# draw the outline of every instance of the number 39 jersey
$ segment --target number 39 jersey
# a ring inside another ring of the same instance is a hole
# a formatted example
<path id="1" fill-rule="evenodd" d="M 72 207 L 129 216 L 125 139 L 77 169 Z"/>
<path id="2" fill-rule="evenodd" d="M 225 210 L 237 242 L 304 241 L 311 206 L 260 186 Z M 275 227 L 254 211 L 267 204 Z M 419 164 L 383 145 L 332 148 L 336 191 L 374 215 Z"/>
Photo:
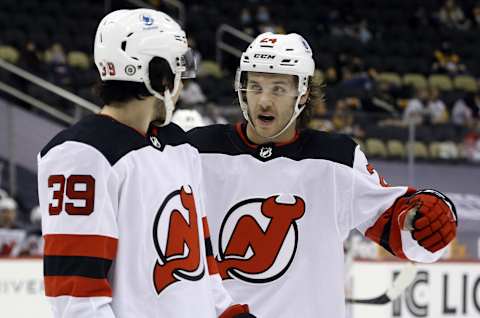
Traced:
<path id="1" fill-rule="evenodd" d="M 198 161 L 198 152 L 186 142 L 184 132 L 176 125 L 159 128 L 146 137 L 109 117 L 96 115 L 88 117 L 54 137 L 40 153 L 38 159 L 38 186 L 43 233 L 45 240 L 44 260 L 45 292 L 53 306 L 54 317 L 181 317 L 198 317 L 209 318 L 218 317 L 232 302 L 223 288 L 211 252 L 208 230 L 203 213 L 200 184 L 201 170 Z"/>
<path id="2" fill-rule="evenodd" d="M 388 237 L 392 223 L 377 222 L 399 197 L 409 193 L 409 188 L 388 186 L 367 161 L 364 155 L 353 141 L 345 136 L 308 130 L 299 133 L 291 143 L 281 145 L 275 144 L 253 145 L 246 137 L 244 126 L 217 125 L 189 130 L 190 142 L 199 149 L 207 191 L 204 201 L 211 228 L 212 241 L 220 272 L 226 288 L 237 301 L 249 303 L 251 310 L 263 318 L 288 318 L 345 317 L 344 298 L 343 243 L 351 229 L 356 228 L 363 232 L 381 233 L 378 242 L 397 255 L 420 261 L 431 261 L 439 257 L 426 251 L 410 238 L 410 234 Z"/>

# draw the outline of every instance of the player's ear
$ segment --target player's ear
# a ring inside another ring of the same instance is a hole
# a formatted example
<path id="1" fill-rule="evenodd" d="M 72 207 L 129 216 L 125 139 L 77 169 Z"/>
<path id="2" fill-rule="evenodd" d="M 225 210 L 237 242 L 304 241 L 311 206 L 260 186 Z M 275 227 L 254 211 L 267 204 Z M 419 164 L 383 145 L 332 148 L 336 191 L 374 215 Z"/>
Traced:
<path id="1" fill-rule="evenodd" d="M 306 93 L 300 98 L 299 105 L 303 105 L 308 102 L 310 94 L 310 89 L 308 89 Z"/>
<path id="2" fill-rule="evenodd" d="M 174 75 L 169 66 L 168 61 L 162 58 L 154 57 L 149 64 L 149 71 L 152 88 L 158 92 L 162 94 L 167 87 L 171 92 L 173 90 L 174 82 Z"/>

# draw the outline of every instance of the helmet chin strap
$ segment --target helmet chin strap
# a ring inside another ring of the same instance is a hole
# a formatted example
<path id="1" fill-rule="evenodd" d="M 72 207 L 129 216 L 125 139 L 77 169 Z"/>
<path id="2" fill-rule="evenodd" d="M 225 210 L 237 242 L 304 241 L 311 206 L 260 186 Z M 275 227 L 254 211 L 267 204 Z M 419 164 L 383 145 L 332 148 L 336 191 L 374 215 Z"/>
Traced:
<path id="1" fill-rule="evenodd" d="M 285 132 L 295 121 L 306 106 L 304 105 L 299 108 L 298 105 L 302 96 L 300 94 L 297 98 L 294 109 L 294 113 L 292 115 L 290 120 L 284 127 L 284 128 L 274 135 L 270 137 L 266 137 L 266 138 L 271 140 L 276 138 Z"/>
<path id="2" fill-rule="evenodd" d="M 144 82 L 146 87 L 149 92 L 157 98 L 163 101 L 165 109 L 165 118 L 162 124 L 158 125 L 161 127 L 168 125 L 171 121 L 175 107 L 172 96 L 178 91 L 181 78 L 181 75 L 178 71 L 175 75 L 173 92 L 171 93 L 169 89 L 165 88 L 163 96 L 157 91 L 152 88 L 148 74 L 147 75 Z"/>
<path id="3" fill-rule="evenodd" d="M 160 126 L 165 126 L 169 124 L 171 121 L 172 117 L 175 107 L 172 97 L 168 88 L 166 88 L 164 92 L 164 100 L 165 114 L 165 118 L 164 123 Z"/>

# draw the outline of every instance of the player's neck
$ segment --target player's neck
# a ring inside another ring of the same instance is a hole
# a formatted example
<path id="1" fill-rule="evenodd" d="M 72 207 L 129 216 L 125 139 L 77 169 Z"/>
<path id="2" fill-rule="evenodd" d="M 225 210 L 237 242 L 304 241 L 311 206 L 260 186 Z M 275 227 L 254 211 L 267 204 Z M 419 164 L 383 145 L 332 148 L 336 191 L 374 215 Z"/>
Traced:
<path id="1" fill-rule="evenodd" d="M 110 105 L 105 105 L 102 109 L 100 113 L 111 117 L 119 122 L 132 128 L 145 135 L 147 132 L 148 128 L 154 117 L 154 103 L 147 99 L 139 101 L 132 101 L 125 103 L 118 103 Z"/>
<path id="2" fill-rule="evenodd" d="M 246 134 L 249 140 L 254 143 L 258 145 L 269 143 L 282 144 L 291 142 L 295 138 L 296 134 L 296 130 L 295 125 L 291 125 L 281 134 L 273 139 L 267 138 L 262 136 L 258 134 L 250 123 L 248 123 L 246 129 Z"/>

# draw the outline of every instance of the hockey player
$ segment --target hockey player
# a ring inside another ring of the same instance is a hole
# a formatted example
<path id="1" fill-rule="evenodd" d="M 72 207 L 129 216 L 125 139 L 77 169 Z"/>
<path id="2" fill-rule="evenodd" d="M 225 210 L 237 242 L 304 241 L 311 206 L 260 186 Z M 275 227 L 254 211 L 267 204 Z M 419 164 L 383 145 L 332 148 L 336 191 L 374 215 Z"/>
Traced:
<path id="1" fill-rule="evenodd" d="M 116 11 L 109 14 L 99 23 L 94 44 L 94 57 L 103 81 L 99 92 L 105 103 L 101 113 L 86 118 L 60 133 L 45 146 L 38 157 L 38 188 L 45 246 L 44 253 L 44 278 L 46 295 L 52 304 L 54 317 L 85 318 L 153 317 L 206 318 L 252 317 L 246 305 L 232 305 L 232 300 L 223 287 L 212 255 L 208 229 L 202 205 L 197 151 L 186 143 L 184 132 L 176 125 L 168 125 L 182 85 L 181 78 L 192 75 L 193 70 L 184 31 L 169 16 L 154 10 L 138 9 Z M 148 129 L 153 121 L 162 127 Z"/>
<path id="2" fill-rule="evenodd" d="M 281 35 L 265 33 L 257 37 L 242 55 L 235 83 L 240 104 L 246 123 L 234 125 L 216 125 L 193 129 L 188 134 L 191 141 L 200 151 L 206 188 L 214 189 L 204 197 L 207 214 L 210 221 L 214 250 L 225 286 L 236 300 L 248 303 L 258 316 L 264 318 L 285 318 L 344 317 L 343 241 L 354 227 L 399 258 L 422 262 L 432 262 L 438 259 L 449 242 L 456 236 L 456 216 L 453 204 L 440 192 L 433 190 L 417 190 L 402 186 L 388 186 L 368 162 L 364 154 L 352 139 L 347 136 L 298 128 L 301 112 L 311 107 L 318 88 L 310 84 L 315 68 L 311 50 L 306 40 L 296 34 Z"/>

